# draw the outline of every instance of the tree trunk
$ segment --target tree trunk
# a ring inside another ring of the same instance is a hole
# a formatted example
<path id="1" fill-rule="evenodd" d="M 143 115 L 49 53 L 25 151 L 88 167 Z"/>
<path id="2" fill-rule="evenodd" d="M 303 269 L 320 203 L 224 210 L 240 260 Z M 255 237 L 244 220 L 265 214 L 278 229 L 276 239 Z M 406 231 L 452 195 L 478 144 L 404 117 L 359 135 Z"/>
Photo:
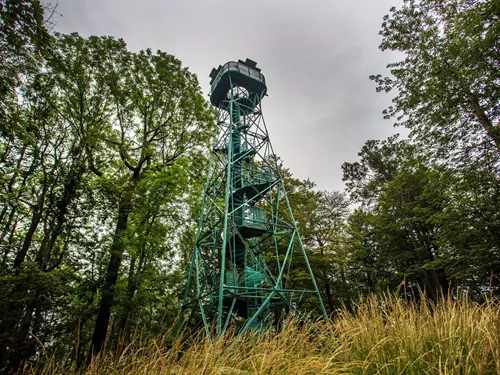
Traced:
<path id="1" fill-rule="evenodd" d="M 158 211 L 152 217 L 149 223 L 149 218 L 145 220 L 147 226 L 140 248 L 140 254 L 139 263 L 136 271 L 135 266 L 137 260 L 137 256 L 132 256 L 129 273 L 129 277 L 127 285 L 127 292 L 124 305 L 124 313 L 118 325 L 119 333 L 125 344 L 129 341 L 130 334 L 130 330 L 127 324 L 132 310 L 134 296 L 140 285 L 140 281 L 139 277 L 145 268 L 147 253 L 146 253 L 149 235 L 151 234 L 151 231 L 158 214 Z"/>
<path id="2" fill-rule="evenodd" d="M 331 314 L 332 312 L 333 314 L 334 308 L 333 298 L 331 290 L 331 286 L 328 279 L 327 269 L 326 269 L 324 256 L 323 244 L 318 240 L 319 246 L 320 244 L 321 265 L 321 274 L 323 281 L 323 283 L 325 288 L 325 292 L 327 299 L 327 303 Z"/>
<path id="3" fill-rule="evenodd" d="M 17 225 L 17 217 L 11 229 L 11 224 L 17 212 L 14 206 L 12 210 L 9 215 L 7 222 L 4 227 L 4 229 L 1 235 L 0 236 L 0 245 L 4 245 L 4 239 L 9 232 L 9 230 L 11 235 L 10 238 L 12 238 L 12 235 Z M 10 246 L 5 246 L 5 247 L 2 259 L 2 263 L 0 267 L 0 270 L 3 270 L 7 261 L 10 251 Z"/>
<path id="4" fill-rule="evenodd" d="M 432 231 L 427 224 L 420 223 L 418 226 L 418 230 L 417 235 L 420 241 L 423 245 L 427 257 L 427 261 L 434 261 L 436 258 L 435 254 L 436 250 L 435 244 L 435 239 L 433 238 Z M 442 267 L 428 270 L 429 276 L 432 281 L 435 290 L 438 298 L 448 295 L 448 280 Z"/>
<path id="5" fill-rule="evenodd" d="M 489 137 L 495 144 L 498 150 L 500 151 L 500 125 L 494 125 L 480 104 L 477 95 L 469 91 L 466 95 L 470 103 L 471 103 L 472 111 L 477 120 L 486 132 Z"/>
<path id="6" fill-rule="evenodd" d="M 77 166 L 75 170 L 70 171 L 66 179 L 62 196 L 57 205 L 55 216 L 55 223 L 49 226 L 51 228 L 48 235 L 44 237 L 41 247 L 36 259 L 40 269 L 44 271 L 46 270 L 52 251 L 57 240 L 62 231 L 64 224 L 66 224 L 70 205 L 75 200 L 76 196 L 84 170 L 83 168 Z"/>
<path id="7" fill-rule="evenodd" d="M 128 340 L 126 331 L 127 329 L 127 324 L 128 318 L 130 314 L 132 302 L 137 286 L 135 270 L 135 265 L 137 260 L 137 256 L 132 256 L 129 271 L 129 276 L 127 284 L 127 290 L 124 303 L 124 310 L 123 315 L 120 320 L 118 326 L 119 335 L 118 336 L 122 338 L 125 344 Z"/>
<path id="8" fill-rule="evenodd" d="M 115 293 L 114 288 L 117 281 L 123 253 L 126 247 L 125 237 L 125 232 L 127 228 L 128 220 L 132 207 L 136 183 L 138 179 L 134 179 L 130 184 L 127 190 L 121 198 L 119 202 L 118 211 L 118 218 L 112 243 L 110 252 L 111 254 L 106 273 L 105 282 L 102 289 L 102 295 L 98 313 L 92 338 L 92 342 L 88 358 L 89 363 L 93 356 L 97 356 L 103 349 L 106 339 L 111 313 L 111 309 L 114 303 L 114 299 Z"/>
<path id="9" fill-rule="evenodd" d="M 0 266 L 0 272 L 3 272 L 6 268 L 8 257 L 13 244 L 14 234 L 16 230 L 19 221 L 17 216 L 16 219 L 13 225 L 10 233 L 8 238 L 6 242 L 7 244 L 5 247 L 1 265 Z M 1 241 L 0 241 L 1 244 L 3 242 Z"/>
<path id="10" fill-rule="evenodd" d="M 84 169 L 77 167 L 76 171 L 72 169 L 69 173 L 63 187 L 63 192 L 61 197 L 56 205 L 54 217 L 50 225 L 50 229 L 43 239 L 36 256 L 36 262 L 39 270 L 43 272 L 47 270 L 47 265 L 49 261 L 51 253 L 57 239 L 62 231 L 62 229 L 67 220 L 69 208 L 75 197 Z M 29 293 L 30 298 L 26 298 L 26 305 L 19 329 L 16 334 L 15 343 L 16 350 L 14 352 L 11 363 L 12 368 L 15 369 L 25 360 L 35 353 L 36 344 L 34 339 L 30 337 L 30 330 L 32 333 L 32 337 L 36 335 L 41 323 L 44 293 L 43 287 L 35 285 L 33 290 Z M 14 269 L 18 271 L 25 258 L 27 252 L 30 246 L 31 239 L 42 216 L 42 209 L 47 191 L 45 187 L 37 203 L 37 207 L 34 211 L 32 223 L 23 244 L 22 250 L 18 252 L 14 265 Z M 35 320 L 35 326 L 32 329 L 33 315 L 36 311 L 37 317 Z M 24 288 L 21 283 L 16 289 Z M 27 279 L 31 279 L 30 274 Z M 16 308 L 20 311 L 20 306 Z"/>
<path id="11" fill-rule="evenodd" d="M 21 166 L 26 150 L 27 146 L 24 146 L 22 150 L 16 165 L 16 170 L 11 177 L 8 185 L 6 190 L 11 194 L 13 193 L 13 187 L 16 180 L 18 176 L 18 172 Z M 3 219 L 7 211 L 8 205 L 13 206 L 7 202 L 6 202 L 0 214 L 0 223 L 3 222 Z M 5 227 L 7 232 L 8 228 L 8 223 Z M 14 207 L 12 207 L 12 211 L 16 211 Z"/>
<path id="12" fill-rule="evenodd" d="M 328 275 L 325 273 L 323 273 L 323 279 L 325 286 L 325 293 L 327 297 L 327 301 L 330 312 L 331 313 L 335 312 L 334 311 L 334 306 L 332 293 L 330 284 L 328 280 Z"/>
<path id="13" fill-rule="evenodd" d="M 437 302 L 438 298 L 439 283 L 435 277 L 435 273 L 433 274 L 432 270 L 427 270 L 421 269 L 419 272 L 426 291 L 428 293 L 428 297 L 434 302 Z M 430 260 L 427 251 L 424 244 L 419 243 L 418 239 L 418 235 L 415 229 L 411 226 L 407 229 L 409 236 L 409 238 L 414 248 L 416 258 L 419 264 L 423 265 Z"/>
<path id="14" fill-rule="evenodd" d="M 33 208 L 33 213 L 31 223 L 27 233 L 24 239 L 23 244 L 21 248 L 16 255 L 13 265 L 13 269 L 18 273 L 21 266 L 25 259 L 30 246 L 34 235 L 40 221 L 42 217 L 42 212 L 44 204 L 46 194 L 47 190 L 47 182 L 43 180 L 43 188 L 41 193 L 37 200 L 37 202 Z"/>
<path id="15" fill-rule="evenodd" d="M 83 169 L 81 173 L 70 173 L 69 177 L 64 185 L 64 190 L 61 198 L 57 206 L 55 216 L 55 224 L 50 226 L 51 230 L 46 235 L 43 240 L 36 257 L 36 262 L 40 271 L 46 271 L 48 262 L 54 245 L 62 230 L 63 226 L 67 220 L 68 208 L 75 197 Z M 41 301 L 43 297 L 43 290 L 36 286 L 31 299 L 28 299 L 27 305 L 18 336 L 19 347 L 22 347 L 26 350 L 20 351 L 20 354 L 24 353 L 25 357 L 18 356 L 20 361 L 29 357 L 34 351 L 34 347 L 30 348 L 35 344 L 29 339 L 29 335 L 31 328 L 33 319 L 33 315 L 36 311 L 39 318 L 41 320 L 42 306 Z M 33 335 L 36 335 L 37 329 L 33 328 Z M 34 324 L 39 326 L 41 322 Z"/>
<path id="16" fill-rule="evenodd" d="M 15 207 L 12 207 L 12 209 L 10 213 L 8 218 L 1 235 L 0 236 L 0 244 L 2 244 L 6 235 L 10 232 L 10 229 L 11 223 L 17 211 Z"/>

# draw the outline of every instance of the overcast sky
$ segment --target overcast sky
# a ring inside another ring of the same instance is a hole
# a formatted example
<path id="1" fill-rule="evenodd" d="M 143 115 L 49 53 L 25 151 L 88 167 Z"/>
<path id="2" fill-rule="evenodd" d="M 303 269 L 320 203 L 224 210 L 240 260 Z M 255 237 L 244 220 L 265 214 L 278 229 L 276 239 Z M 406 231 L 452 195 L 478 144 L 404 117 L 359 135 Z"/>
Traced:
<path id="1" fill-rule="evenodd" d="M 59 0 L 58 11 L 62 16 L 57 19 L 56 32 L 77 32 L 83 35 L 110 35 L 124 39 L 131 50 L 137 51 L 146 48 L 159 49 L 174 55 L 197 74 L 204 93 L 208 94 L 210 69 L 228 61 L 249 58 L 257 62 L 266 78 L 269 96 L 263 100 L 263 112 L 274 149 L 296 177 L 315 181 L 320 189 L 343 189 L 341 166 L 342 162 L 356 160 L 358 151 L 367 139 L 383 139 L 396 132 L 389 121 L 382 119 L 381 111 L 389 104 L 390 98 L 385 94 L 375 92 L 375 84 L 368 79 L 369 74 L 384 73 L 386 64 L 397 58 L 389 52 L 378 51 L 380 37 L 378 33 L 383 17 L 391 6 L 400 4 L 402 0 L 255 0 L 249 1 L 231 0 Z"/>

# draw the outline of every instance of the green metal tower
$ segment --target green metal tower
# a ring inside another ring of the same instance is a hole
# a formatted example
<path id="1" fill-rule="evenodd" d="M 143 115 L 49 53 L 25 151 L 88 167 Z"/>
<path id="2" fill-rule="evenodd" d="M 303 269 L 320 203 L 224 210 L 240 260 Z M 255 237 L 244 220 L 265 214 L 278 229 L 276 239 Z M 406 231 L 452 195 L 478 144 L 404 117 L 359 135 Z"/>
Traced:
<path id="1" fill-rule="evenodd" d="M 293 312 L 305 318 L 304 306 L 312 306 L 305 301 L 314 298 L 325 316 L 326 312 L 294 219 L 274 152 L 272 148 L 262 114 L 261 102 L 267 91 L 266 80 L 254 60 L 231 61 L 211 71 L 210 101 L 217 109 L 217 127 L 213 142 L 210 165 L 203 197 L 201 212 L 183 303 L 183 317 L 189 313 L 189 317 L 203 325 L 210 338 L 210 327 L 216 327 L 216 335 L 222 335 L 229 325 L 238 325 L 242 333 L 250 328 L 266 329 L 284 312 Z M 290 288 L 290 281 L 297 261 L 306 266 L 301 268 L 302 285 L 310 285 L 310 289 Z"/>

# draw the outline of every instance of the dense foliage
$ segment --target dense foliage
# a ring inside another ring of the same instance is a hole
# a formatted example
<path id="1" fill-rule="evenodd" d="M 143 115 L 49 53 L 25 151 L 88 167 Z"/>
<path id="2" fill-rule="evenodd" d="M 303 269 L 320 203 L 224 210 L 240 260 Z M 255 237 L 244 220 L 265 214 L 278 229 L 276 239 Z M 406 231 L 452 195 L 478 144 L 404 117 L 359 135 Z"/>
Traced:
<path id="1" fill-rule="evenodd" d="M 128 335 L 131 327 L 144 326 L 148 331 L 158 332 L 176 318 L 181 278 L 176 264 L 182 255 L 176 249 L 182 232 L 189 229 L 192 201 L 199 196 L 200 174 L 203 170 L 213 123 L 212 112 L 203 98 L 196 78 L 173 55 L 147 50 L 132 54 L 123 41 L 107 37 L 83 38 L 75 34 L 49 36 L 44 29 L 37 29 L 45 38 L 33 38 L 33 27 L 39 26 L 39 18 L 29 14 L 14 22 L 10 31 L 19 37 L 13 41 L 8 32 L 2 34 L 5 44 L 17 43 L 16 48 L 36 59 L 37 64 L 17 65 L 17 80 L 7 71 L 4 77 L 5 112 L 2 117 L 0 234 L 1 248 L 0 367 L 14 368 L 35 354 L 39 343 L 63 355 L 69 353 L 76 362 L 83 363 L 89 349 L 94 353 L 101 351 L 106 338 Z M 6 20 L 17 2 L 2 3 Z M 25 2 L 26 9 L 41 10 L 36 2 Z M 43 50 L 33 48 L 34 41 L 44 40 Z"/>
<path id="2" fill-rule="evenodd" d="M 47 352 L 57 361 L 76 368 L 88 364 L 92 357 L 106 348 L 123 349 L 138 331 L 147 338 L 167 333 L 177 317 L 193 240 L 214 121 L 212 111 L 202 95 L 196 77 L 173 56 L 161 51 L 130 52 L 124 41 L 108 37 L 50 34 L 46 29 L 43 7 L 35 0 L 0 0 L 0 371 L 12 371 Z M 381 49 L 402 52 L 403 60 L 389 64 L 389 76 L 373 75 L 378 91 L 395 93 L 392 106 L 383 113 L 411 131 L 409 139 L 368 140 L 359 152 L 359 160 L 342 164 L 346 192 L 317 190 L 311 180 L 297 180 L 288 170 L 282 170 L 289 198 L 327 310 L 339 316 L 358 311 L 354 302 L 361 296 L 390 292 L 416 301 L 427 297 L 436 303 L 448 294 L 454 298 L 466 293 L 477 302 L 500 293 L 500 267 L 499 94 L 500 2 L 476 0 L 407 0 L 383 19 Z M 298 261 L 292 282 L 300 286 L 308 282 L 299 271 L 306 266 Z"/>

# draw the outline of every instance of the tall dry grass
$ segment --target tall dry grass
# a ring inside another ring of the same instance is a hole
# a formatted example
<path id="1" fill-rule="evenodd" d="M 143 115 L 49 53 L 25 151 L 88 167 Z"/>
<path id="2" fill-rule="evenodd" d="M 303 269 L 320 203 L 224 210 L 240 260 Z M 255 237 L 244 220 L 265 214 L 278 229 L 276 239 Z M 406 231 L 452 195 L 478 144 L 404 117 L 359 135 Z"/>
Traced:
<path id="1" fill-rule="evenodd" d="M 305 325 L 295 321 L 288 321 L 278 333 L 249 333 L 241 337 L 229 333 L 222 339 L 211 343 L 202 335 L 191 340 L 190 346 L 183 345 L 183 338 L 167 344 L 163 340 L 146 343 L 137 340 L 119 352 L 109 352 L 97 359 L 84 371 L 60 365 L 52 359 L 46 359 L 43 365 L 26 367 L 23 374 L 83 374 L 87 375 L 108 374 L 139 374 L 191 375 L 195 374 L 268 375 L 279 374 L 294 375 L 341 374 L 500 374 L 500 305 L 496 299 L 479 304 L 466 299 L 457 301 L 450 298 L 432 307 L 423 302 L 419 304 L 390 297 L 371 297 L 358 303 L 354 314 L 343 311 L 331 321 Z"/>

